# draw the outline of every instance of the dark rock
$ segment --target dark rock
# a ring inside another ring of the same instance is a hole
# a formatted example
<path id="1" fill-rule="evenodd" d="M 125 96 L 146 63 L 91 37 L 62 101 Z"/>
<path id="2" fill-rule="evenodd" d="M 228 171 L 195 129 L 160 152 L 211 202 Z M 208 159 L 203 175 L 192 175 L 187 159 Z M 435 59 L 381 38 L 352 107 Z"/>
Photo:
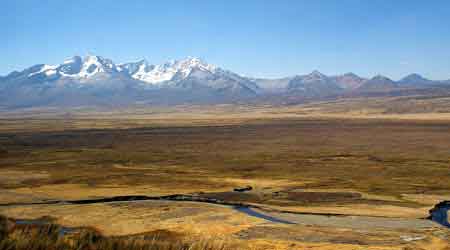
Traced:
<path id="1" fill-rule="evenodd" d="M 244 187 L 240 187 L 234 188 L 234 191 L 237 192 L 244 192 L 249 191 L 253 189 L 251 186 L 246 186 Z"/>

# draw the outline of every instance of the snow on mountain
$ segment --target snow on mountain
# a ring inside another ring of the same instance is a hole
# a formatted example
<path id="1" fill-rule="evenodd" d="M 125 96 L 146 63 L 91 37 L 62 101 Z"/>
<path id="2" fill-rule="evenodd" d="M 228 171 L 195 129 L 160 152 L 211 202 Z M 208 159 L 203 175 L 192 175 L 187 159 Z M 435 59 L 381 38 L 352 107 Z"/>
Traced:
<path id="1" fill-rule="evenodd" d="M 126 72 L 130 77 L 143 83 L 148 86 L 154 87 L 191 90 L 209 89 L 223 93 L 233 93 L 238 95 L 243 94 L 255 94 L 260 90 L 255 82 L 248 78 L 243 77 L 230 71 L 224 70 L 214 65 L 208 63 L 198 58 L 190 57 L 180 60 L 174 60 L 158 65 L 150 65 L 147 61 L 143 60 L 136 62 L 120 64 L 118 66 L 120 72 Z"/>
<path id="2" fill-rule="evenodd" d="M 43 64 L 41 67 L 38 71 L 28 74 L 28 77 L 42 73 L 43 73 L 48 76 L 52 75 L 57 73 L 56 68 L 57 70 L 58 66 Z"/>
<path id="3" fill-rule="evenodd" d="M 139 71 L 139 72 L 143 72 L 151 70 L 154 66 L 155 65 L 150 65 L 144 58 L 143 60 L 139 60 L 141 61 L 127 63 L 117 64 L 118 71 L 121 72 L 125 72 L 129 75 L 131 75 L 131 76 L 135 74 Z"/>
<path id="4" fill-rule="evenodd" d="M 69 69 L 60 71 L 61 75 L 65 77 L 80 78 L 88 78 L 93 76 L 99 73 L 108 73 L 119 72 L 117 66 L 109 59 L 104 58 L 99 56 L 95 56 L 89 55 L 82 59 L 79 57 L 74 57 L 71 59 L 63 61 L 65 62 L 59 67 L 62 69 Z"/>
<path id="5" fill-rule="evenodd" d="M 69 59 L 64 60 L 63 64 L 55 65 L 49 65 L 45 64 L 32 67 L 30 69 L 32 72 L 27 75 L 30 78 L 38 75 L 49 76 L 54 76 L 70 78 L 89 78 L 99 73 L 110 73 L 119 72 L 119 70 L 115 64 L 111 60 L 98 56 L 94 56 L 90 55 L 83 58 L 76 56 Z"/>
<path id="6" fill-rule="evenodd" d="M 258 88 L 252 81 L 247 78 L 238 75 L 232 72 L 221 69 L 198 58 L 190 57 L 180 60 L 174 60 L 158 65 L 149 64 L 146 60 L 142 60 L 135 62 L 119 64 L 115 64 L 112 60 L 97 56 L 90 55 L 83 58 L 78 56 L 64 60 L 63 64 L 55 65 L 37 65 L 29 68 L 22 72 L 27 72 L 27 77 L 34 82 L 40 82 L 60 80 L 75 83 L 95 82 L 97 75 L 113 78 L 119 76 L 124 79 L 132 80 L 153 86 L 158 87 L 169 87 L 167 86 L 186 88 L 187 86 L 194 87 L 202 87 L 226 89 L 236 89 L 237 85 L 244 84 L 253 91 Z"/>
<path id="7" fill-rule="evenodd" d="M 98 56 L 91 55 L 83 57 L 76 56 L 65 60 L 60 65 L 49 65 L 43 64 L 35 65 L 19 72 L 15 71 L 4 77 L 0 77 L 0 105 L 34 105 L 38 103 L 42 105 L 70 105 L 86 104 L 82 100 L 89 100 L 88 103 L 131 103 L 135 102 L 142 103 L 171 103 L 202 102 L 207 103 L 232 101 L 255 96 L 259 93 L 259 88 L 255 82 L 232 72 L 224 70 L 193 57 L 175 61 L 170 61 L 160 65 L 153 65 L 144 60 L 128 63 L 116 64 L 111 60 Z"/>
<path id="8" fill-rule="evenodd" d="M 246 100 L 253 100 L 257 97 L 283 98 L 287 97 L 304 98 L 328 98 L 348 94 L 368 94 L 385 93 L 404 89 L 419 88 L 423 91 L 436 85 L 444 85 L 445 81 L 432 81 L 415 74 L 410 75 L 397 82 L 381 75 L 368 79 L 362 78 L 352 73 L 334 76 L 328 76 L 317 71 L 313 71 L 309 74 L 277 79 L 259 79 L 246 77 L 207 63 L 199 58 L 191 57 L 180 60 L 175 60 L 160 64 L 151 64 L 144 60 L 129 63 L 115 64 L 112 60 L 93 55 L 83 57 L 77 56 L 66 59 L 59 65 L 39 64 L 20 71 L 15 71 L 0 78 L 0 105 L 13 106 L 20 105 L 66 105 L 137 103 L 155 104 L 190 103 L 222 103 Z"/>
<path id="9" fill-rule="evenodd" d="M 63 76 L 68 76 L 68 77 L 77 75 L 81 70 L 81 69 L 83 66 L 83 60 L 81 57 L 77 56 L 64 60 L 63 64 L 59 65 L 58 69 L 59 73 Z"/>
<path id="10" fill-rule="evenodd" d="M 87 78 L 96 74 L 100 72 L 105 72 L 107 68 L 112 69 L 113 65 L 111 61 L 106 62 L 100 58 L 96 56 L 88 56 L 84 58 L 83 63 L 83 64 L 80 71 L 76 74 L 72 75 L 67 75 L 65 76 L 78 77 L 83 77 Z"/>
<path id="11" fill-rule="evenodd" d="M 212 73 L 215 73 L 217 68 L 215 65 L 208 64 L 200 59 L 191 57 L 185 59 L 176 61 L 170 61 L 166 63 L 159 65 L 150 65 L 145 61 L 141 61 L 137 63 L 130 63 L 121 65 L 121 68 L 128 70 L 128 72 L 134 79 L 142 81 L 151 84 L 159 84 L 170 81 L 175 80 L 175 76 L 178 80 L 187 78 L 193 70 L 199 70 Z"/>

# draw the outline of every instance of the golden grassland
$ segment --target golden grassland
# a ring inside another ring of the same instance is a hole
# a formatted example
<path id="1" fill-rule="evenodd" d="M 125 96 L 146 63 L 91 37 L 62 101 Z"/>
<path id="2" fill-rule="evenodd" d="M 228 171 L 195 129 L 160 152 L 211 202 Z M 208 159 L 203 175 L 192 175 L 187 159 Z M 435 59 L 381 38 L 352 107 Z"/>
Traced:
<path id="1" fill-rule="evenodd" d="M 115 128 L 121 128 L 183 126 L 234 125 L 244 123 L 265 123 L 269 120 L 290 119 L 361 119 L 425 121 L 431 122 L 436 121 L 450 121 L 450 96 L 406 96 L 399 97 L 346 98 L 292 105 L 273 105 L 227 104 L 206 106 L 183 105 L 168 107 L 140 107 L 105 109 L 83 107 L 66 109 L 56 108 L 33 108 L 9 111 L 0 110 L 0 131 L 51 131 L 72 129 Z"/>
<path id="2" fill-rule="evenodd" d="M 157 230 L 143 234 L 135 235 L 124 237 L 113 236 L 108 237 L 103 235 L 93 228 L 79 228 L 73 231 L 68 231 L 61 234 L 62 230 L 68 230 L 58 225 L 50 222 L 38 225 L 25 225 L 16 223 L 12 220 L 0 216 L 0 249 L 17 250 L 39 250 L 43 249 L 48 250 L 79 250 L 83 249 L 90 250 L 122 250 L 126 249 L 131 250 L 215 250 L 238 249 L 252 249 L 244 245 L 228 245 L 222 242 L 211 239 L 206 239 L 199 241 L 190 241 L 182 237 L 178 234 L 164 230 Z"/>
<path id="3" fill-rule="evenodd" d="M 24 249 L 28 250 L 41 249 L 73 249 L 106 250 L 124 249 L 137 250 L 151 249 L 156 250 L 214 250 L 239 249 L 243 250 L 294 249 L 309 249 L 330 250 L 334 249 L 351 250 L 437 250 L 448 250 L 449 246 L 447 241 L 441 239 L 442 235 L 437 237 L 429 232 L 422 232 L 420 235 L 416 232 L 374 231 L 369 232 L 330 228 L 295 226 L 297 227 L 266 225 L 255 226 L 239 232 L 240 239 L 236 239 L 210 236 L 211 235 L 194 236 L 185 232 L 181 233 L 165 229 L 158 229 L 124 236 L 116 235 L 106 236 L 93 227 L 87 227 L 67 228 L 55 223 L 49 217 L 43 218 L 49 222 L 32 225 L 18 223 L 10 219 L 0 217 L 0 249 Z M 403 242 L 399 239 L 405 239 L 409 237 L 419 237 L 420 241 L 408 242 Z"/>
<path id="4" fill-rule="evenodd" d="M 376 100 L 364 99 L 370 103 L 358 112 L 348 108 L 358 106 L 363 100 L 355 100 L 284 107 L 257 107 L 222 105 L 205 108 L 187 106 L 102 112 L 90 110 L 73 110 L 69 112 L 33 110 L 28 113 L 2 113 L 0 121 L 0 203 L 22 203 L 55 200 L 72 200 L 127 195 L 201 194 L 209 197 L 258 205 L 270 209 L 288 211 L 376 216 L 409 219 L 425 218 L 430 208 L 439 201 L 450 198 L 450 114 L 436 107 L 434 113 L 397 113 L 380 109 Z M 425 229 L 403 228 L 395 229 L 377 228 L 355 229 L 338 224 L 326 227 L 318 225 L 282 225 L 255 218 L 223 206 L 209 204 L 147 201 L 143 202 L 79 205 L 0 206 L 0 214 L 16 218 L 37 218 L 52 215 L 57 223 L 73 227 L 93 227 L 107 237 L 126 236 L 162 230 L 199 240 L 207 236 L 244 247 L 257 247 L 261 249 L 448 249 L 449 239 L 448 230 L 439 227 Z M 232 192 L 233 188 L 247 185 L 253 186 L 253 190 L 246 193 Z M 407 236 L 418 236 L 413 240 L 403 240 Z"/>

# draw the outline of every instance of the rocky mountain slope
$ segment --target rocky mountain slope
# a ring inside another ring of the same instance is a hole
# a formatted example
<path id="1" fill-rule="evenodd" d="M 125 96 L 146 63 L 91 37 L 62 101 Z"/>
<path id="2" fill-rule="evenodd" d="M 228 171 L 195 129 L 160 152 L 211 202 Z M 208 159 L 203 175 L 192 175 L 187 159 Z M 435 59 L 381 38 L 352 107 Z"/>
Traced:
<path id="1" fill-rule="evenodd" d="M 180 60 L 174 60 L 159 65 L 151 64 L 144 60 L 128 63 L 117 64 L 111 60 L 100 56 L 89 55 L 84 57 L 75 56 L 57 65 L 39 64 L 20 71 L 15 71 L 5 76 L 0 77 L 0 107 L 6 108 L 40 106 L 80 106 L 103 105 L 111 106 L 132 105 L 166 105 L 188 103 L 227 103 L 264 101 L 294 97 L 300 99 L 329 98 L 352 95 L 364 95 L 376 93 L 395 93 L 400 96 L 404 93 L 411 93 L 418 89 L 422 92 L 432 88 L 434 94 L 442 89 L 446 90 L 450 86 L 449 81 L 433 81 L 416 74 L 409 75 L 397 82 L 380 75 L 367 79 L 352 73 L 334 76 L 328 76 L 317 71 L 304 75 L 299 75 L 277 79 L 263 79 L 244 77 L 206 62 L 198 58 L 190 57 Z"/>

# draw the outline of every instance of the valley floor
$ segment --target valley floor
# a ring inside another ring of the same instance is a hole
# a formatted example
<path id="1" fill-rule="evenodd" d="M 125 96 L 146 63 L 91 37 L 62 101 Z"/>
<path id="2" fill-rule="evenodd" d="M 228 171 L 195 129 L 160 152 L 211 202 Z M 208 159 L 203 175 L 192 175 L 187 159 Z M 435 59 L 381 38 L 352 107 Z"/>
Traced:
<path id="1" fill-rule="evenodd" d="M 121 236 L 151 233 L 157 230 L 165 230 L 190 239 L 212 238 L 260 249 L 415 249 L 450 250 L 450 230 L 426 219 L 430 209 L 439 201 L 450 200 L 450 113 L 401 114 L 372 112 L 355 114 L 347 112 L 333 112 L 322 103 L 320 112 L 313 106 L 271 107 L 217 106 L 208 108 L 186 107 L 114 111 L 110 113 L 90 110 L 63 113 L 50 110 L 15 113 L 2 113 L 0 124 L 0 214 L 17 219 L 34 219 L 50 216 L 59 224 L 69 227 L 94 227 L 106 236 Z M 276 222 L 249 214 L 229 206 L 195 202 L 158 200 L 84 204 L 50 203 L 54 201 L 66 201 L 128 195 L 159 196 L 173 194 L 187 194 L 230 202 L 254 205 L 256 212 L 291 223 Z M 253 190 L 237 193 L 233 188 L 251 186 Z"/>

